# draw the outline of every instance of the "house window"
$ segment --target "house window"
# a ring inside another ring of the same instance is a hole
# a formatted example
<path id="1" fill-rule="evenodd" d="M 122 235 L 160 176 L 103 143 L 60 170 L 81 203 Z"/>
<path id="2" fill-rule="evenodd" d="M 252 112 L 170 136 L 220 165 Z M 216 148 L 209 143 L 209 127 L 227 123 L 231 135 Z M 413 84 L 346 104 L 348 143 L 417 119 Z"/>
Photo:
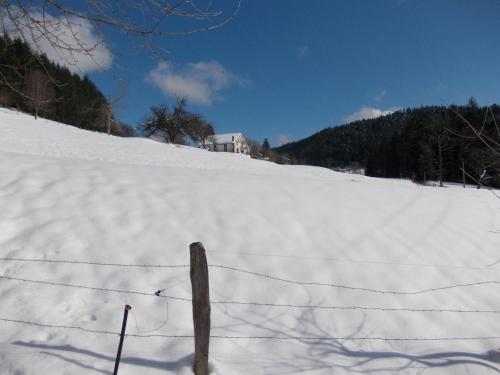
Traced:
<path id="1" fill-rule="evenodd" d="M 224 144 L 224 152 L 227 152 L 227 144 Z"/>

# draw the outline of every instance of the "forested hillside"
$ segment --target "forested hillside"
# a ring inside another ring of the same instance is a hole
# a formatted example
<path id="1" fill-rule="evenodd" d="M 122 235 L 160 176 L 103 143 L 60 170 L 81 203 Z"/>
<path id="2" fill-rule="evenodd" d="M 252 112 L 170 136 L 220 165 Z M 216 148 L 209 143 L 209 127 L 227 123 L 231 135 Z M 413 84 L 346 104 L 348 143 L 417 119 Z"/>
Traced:
<path id="1" fill-rule="evenodd" d="M 383 139 L 387 138 L 398 132 L 401 128 L 404 121 L 404 113 L 397 112 L 391 115 L 374 119 L 357 121 L 349 124 L 340 126 L 327 128 L 309 137 L 302 140 L 284 145 L 275 149 L 279 153 L 288 155 L 299 164 L 304 164 L 321 166 L 329 168 L 342 167 L 346 166 L 354 162 L 358 162 L 365 165 L 371 151 L 376 150 Z"/>
<path id="2" fill-rule="evenodd" d="M 466 106 L 431 106 L 399 111 L 387 116 L 374 119 L 358 121 L 338 127 L 325 129 L 306 139 L 288 144 L 276 149 L 279 153 L 285 153 L 300 163 L 334 168 L 347 166 L 358 162 L 366 168 L 366 174 L 371 176 L 411 178 L 418 181 L 431 180 L 462 181 L 462 164 L 469 175 L 466 180 L 473 183 L 477 180 L 486 185 L 500 186 L 500 146 L 495 150 L 499 143 L 500 133 L 497 120 L 500 116 L 500 107 L 496 105 L 489 107 L 479 107 L 473 98 Z M 470 122 L 483 136 L 492 141 L 493 149 L 484 144 L 466 123 L 464 119 Z"/>
<path id="3" fill-rule="evenodd" d="M 118 123 L 113 114 L 108 100 L 87 76 L 81 77 L 76 74 L 72 74 L 69 69 L 49 61 L 45 55 L 35 54 L 29 46 L 19 39 L 12 39 L 5 35 L 0 35 L 0 105 L 14 108 L 35 115 L 90 130 L 105 132 L 109 130 L 111 134 L 126 136 L 133 135 L 133 129 L 123 124 Z"/>

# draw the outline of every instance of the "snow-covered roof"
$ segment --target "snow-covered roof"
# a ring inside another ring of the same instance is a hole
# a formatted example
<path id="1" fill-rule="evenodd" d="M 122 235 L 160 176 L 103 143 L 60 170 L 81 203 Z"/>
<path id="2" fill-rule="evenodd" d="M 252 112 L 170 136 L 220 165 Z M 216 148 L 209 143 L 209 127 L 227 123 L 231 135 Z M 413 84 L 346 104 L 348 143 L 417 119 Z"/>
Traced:
<path id="1" fill-rule="evenodd" d="M 215 139 L 217 144 L 231 143 L 238 138 L 238 137 L 244 135 L 241 133 L 227 133 L 223 134 L 218 134 L 214 135 Z"/>

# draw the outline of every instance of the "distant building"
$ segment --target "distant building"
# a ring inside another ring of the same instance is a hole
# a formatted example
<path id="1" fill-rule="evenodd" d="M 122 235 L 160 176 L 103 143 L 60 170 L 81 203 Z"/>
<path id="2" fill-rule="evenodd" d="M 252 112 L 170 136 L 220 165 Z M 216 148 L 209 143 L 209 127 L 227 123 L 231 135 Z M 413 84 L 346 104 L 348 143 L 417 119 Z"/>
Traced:
<path id="1" fill-rule="evenodd" d="M 225 134 L 217 134 L 213 136 L 213 140 L 206 141 L 206 147 L 209 151 L 222 152 L 228 152 L 246 154 L 246 155 L 250 154 L 250 148 L 248 142 L 245 137 L 242 133 L 229 133 Z"/>

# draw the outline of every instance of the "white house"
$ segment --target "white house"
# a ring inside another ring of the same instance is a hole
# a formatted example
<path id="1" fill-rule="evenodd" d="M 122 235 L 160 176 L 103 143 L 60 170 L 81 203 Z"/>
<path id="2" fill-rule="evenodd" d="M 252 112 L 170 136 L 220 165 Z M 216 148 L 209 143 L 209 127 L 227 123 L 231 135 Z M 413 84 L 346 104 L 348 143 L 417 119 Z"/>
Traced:
<path id="1" fill-rule="evenodd" d="M 250 148 L 248 142 L 245 137 L 242 133 L 229 133 L 225 134 L 217 134 L 213 136 L 214 141 L 206 141 L 206 148 L 211 151 L 220 152 L 229 152 L 245 154 L 247 155 L 250 154 Z"/>

